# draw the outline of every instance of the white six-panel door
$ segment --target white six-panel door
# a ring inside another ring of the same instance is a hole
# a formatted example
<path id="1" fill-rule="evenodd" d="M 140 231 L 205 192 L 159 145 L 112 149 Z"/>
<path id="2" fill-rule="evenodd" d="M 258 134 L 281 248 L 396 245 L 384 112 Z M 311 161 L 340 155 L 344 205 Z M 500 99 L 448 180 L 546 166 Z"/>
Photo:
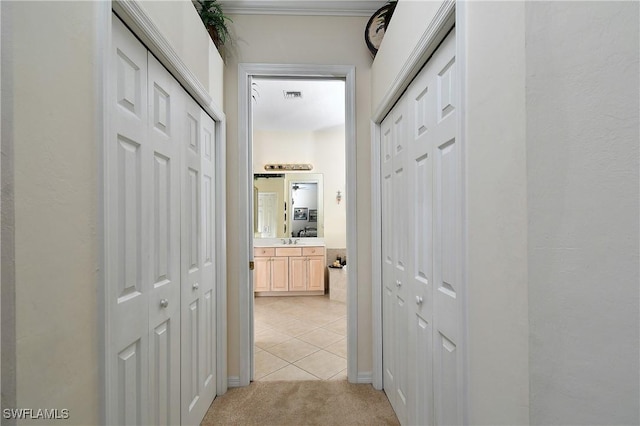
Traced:
<path id="1" fill-rule="evenodd" d="M 182 274 L 183 278 L 182 299 L 182 425 L 199 424 L 215 396 L 215 313 L 214 282 L 215 278 L 214 227 L 214 121 L 189 97 L 182 115 L 184 126 L 183 140 L 186 147 L 182 175 Z"/>
<path id="2" fill-rule="evenodd" d="M 110 264 L 106 267 L 108 294 L 107 309 L 109 309 L 107 370 L 108 396 L 107 423 L 124 425 L 149 424 L 149 307 L 152 282 L 149 265 L 145 260 L 150 248 L 150 229 L 147 219 L 151 212 L 151 188 L 150 173 L 153 157 L 151 144 L 148 140 L 147 51 L 128 31 L 118 19 L 113 20 L 113 59 L 110 71 L 115 83 L 110 94 L 113 132 L 105 147 L 107 162 L 105 174 L 109 184 L 105 202 L 108 211 L 105 235 Z"/>
<path id="3" fill-rule="evenodd" d="M 383 372 L 384 388 L 402 424 L 437 425 L 462 424 L 462 412 L 461 285 L 461 209 L 460 154 L 457 136 L 455 58 L 455 30 L 450 33 L 383 122 L 381 127 L 383 282 Z"/>
<path id="4" fill-rule="evenodd" d="M 383 181 L 382 186 L 383 212 L 383 232 L 382 236 L 383 250 L 383 316 L 384 320 L 383 363 L 385 389 L 392 405 L 400 421 L 406 423 L 408 372 L 406 358 L 406 349 L 408 345 L 407 319 L 408 315 L 407 292 L 407 259 L 408 247 L 407 235 L 408 229 L 405 216 L 407 208 L 407 171 L 405 131 L 406 122 L 405 101 L 400 101 L 382 125 L 382 172 Z"/>
<path id="5" fill-rule="evenodd" d="M 110 137 L 105 146 L 106 266 L 107 304 L 107 423 L 123 425 L 144 424 L 199 424 L 215 395 L 215 290 L 214 122 L 122 23 L 113 16 L 110 108 L 112 119 Z"/>
<path id="6" fill-rule="evenodd" d="M 149 344 L 150 424 L 173 425 L 180 421 L 179 396 L 180 392 L 180 281 L 180 180 L 178 175 L 180 168 L 179 110 L 183 101 L 182 88 L 152 55 L 148 53 L 148 97 L 149 107 L 148 134 L 152 152 L 150 176 L 149 215 L 145 221 L 150 229 L 150 249 L 147 256 L 151 277 L 149 312 L 150 339 Z"/>

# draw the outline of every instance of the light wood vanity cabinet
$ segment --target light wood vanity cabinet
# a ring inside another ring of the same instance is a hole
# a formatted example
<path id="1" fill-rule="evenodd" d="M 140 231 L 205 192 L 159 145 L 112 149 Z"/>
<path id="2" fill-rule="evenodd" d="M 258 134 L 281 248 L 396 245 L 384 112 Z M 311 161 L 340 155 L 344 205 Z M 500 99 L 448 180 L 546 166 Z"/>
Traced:
<path id="1" fill-rule="evenodd" d="M 288 291 L 288 259 L 284 257 L 276 257 L 276 252 L 274 248 L 258 248 L 254 250 L 254 291 L 258 292 L 267 291 Z"/>
<path id="2" fill-rule="evenodd" d="M 285 292 L 291 295 L 312 294 L 324 294 L 324 273 L 326 264 L 325 257 L 325 248 L 320 246 L 314 247 L 260 247 L 254 249 L 254 291 L 263 295 L 286 295 Z"/>

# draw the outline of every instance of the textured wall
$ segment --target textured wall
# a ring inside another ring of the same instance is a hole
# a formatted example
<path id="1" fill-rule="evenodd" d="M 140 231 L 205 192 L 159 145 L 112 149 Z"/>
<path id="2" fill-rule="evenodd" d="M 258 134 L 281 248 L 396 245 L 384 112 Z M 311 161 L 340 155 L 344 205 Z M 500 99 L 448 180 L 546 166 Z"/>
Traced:
<path id="1" fill-rule="evenodd" d="M 15 241 L 16 401 L 17 407 L 69 409 L 74 424 L 94 424 L 99 421 L 100 387 L 99 374 L 99 338 L 97 305 L 98 267 L 97 191 L 98 185 L 97 135 L 94 61 L 96 3 L 16 2 L 10 3 L 12 28 L 7 35 L 11 59 L 12 81 L 8 82 L 14 95 L 6 111 L 10 116 L 14 149 Z"/>
<path id="2" fill-rule="evenodd" d="M 529 285 L 531 385 L 531 424 L 639 424 L 639 280 L 639 92 L 639 3 L 632 2 L 530 2 L 526 7 L 527 82 L 527 162 L 529 217 Z"/>
<path id="3" fill-rule="evenodd" d="M 527 239 L 525 104 L 524 2 L 468 2 L 463 25 L 466 30 L 466 82 L 465 129 L 467 205 L 468 244 L 467 248 L 469 397 L 469 424 L 526 424 L 528 420 L 528 329 L 527 306 Z"/>
<path id="4" fill-rule="evenodd" d="M 361 372 L 368 373 L 372 369 L 371 348 L 371 314 L 370 207 L 370 134 L 369 119 L 370 93 L 370 68 L 372 60 L 364 42 L 363 35 L 367 17 L 290 16 L 273 15 L 233 15 L 232 31 L 237 37 L 227 51 L 227 61 L 225 71 L 225 111 L 227 118 L 227 170 L 228 196 L 227 200 L 228 236 L 236 235 L 241 225 L 238 221 L 238 196 L 244 192 L 237 185 L 237 166 L 239 162 L 237 146 L 238 130 L 237 114 L 238 106 L 237 63 L 327 64 L 334 65 L 356 65 L 357 199 L 343 200 L 356 203 L 357 215 L 357 242 L 359 249 L 359 259 L 351 259 L 350 264 L 358 269 L 358 364 Z M 239 341 L 238 294 L 237 269 L 247 267 L 238 263 L 238 241 L 228 238 L 228 362 L 228 376 L 239 376 Z"/>

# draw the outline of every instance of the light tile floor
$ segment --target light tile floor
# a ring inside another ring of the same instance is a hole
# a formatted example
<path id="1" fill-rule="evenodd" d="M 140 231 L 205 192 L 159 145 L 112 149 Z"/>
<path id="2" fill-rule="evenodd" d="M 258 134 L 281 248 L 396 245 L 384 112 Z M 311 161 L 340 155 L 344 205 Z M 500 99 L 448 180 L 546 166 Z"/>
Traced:
<path id="1" fill-rule="evenodd" d="M 256 297 L 254 302 L 255 356 L 254 381 L 332 380 L 346 380 L 347 349 L 346 338 L 346 304 L 331 299 L 326 295 L 320 296 Z"/>

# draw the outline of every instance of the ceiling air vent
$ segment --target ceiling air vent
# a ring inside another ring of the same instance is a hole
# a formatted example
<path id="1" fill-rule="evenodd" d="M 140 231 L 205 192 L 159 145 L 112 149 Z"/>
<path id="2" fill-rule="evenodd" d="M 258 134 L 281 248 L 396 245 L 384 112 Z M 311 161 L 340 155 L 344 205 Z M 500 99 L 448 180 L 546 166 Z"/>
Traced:
<path id="1" fill-rule="evenodd" d="M 301 99 L 302 97 L 302 92 L 300 91 L 283 91 L 285 100 L 286 99 Z"/>

